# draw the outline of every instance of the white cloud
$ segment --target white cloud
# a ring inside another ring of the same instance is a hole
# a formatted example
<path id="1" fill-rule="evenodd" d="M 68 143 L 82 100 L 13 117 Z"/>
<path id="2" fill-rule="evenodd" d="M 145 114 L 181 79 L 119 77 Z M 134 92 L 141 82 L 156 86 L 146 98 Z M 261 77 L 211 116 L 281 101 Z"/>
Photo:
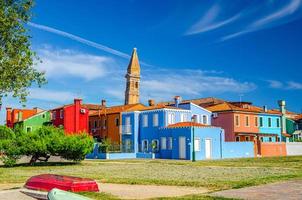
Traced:
<path id="1" fill-rule="evenodd" d="M 97 56 L 89 54 L 85 54 L 80 52 L 76 52 L 68 49 L 64 49 L 56 50 L 52 48 L 43 48 L 37 50 L 38 55 L 42 61 L 42 63 L 39 63 L 37 67 L 40 70 L 46 72 L 47 77 L 60 77 L 58 78 L 65 77 L 78 77 L 82 78 L 86 80 L 92 80 L 107 75 L 115 64 L 113 60 L 109 57 L 101 56 Z"/>
<path id="2" fill-rule="evenodd" d="M 302 90 L 302 83 L 297 82 L 293 81 L 283 82 L 276 80 L 268 80 L 267 82 L 269 83 L 269 87 L 276 89 L 293 90 Z"/>
<path id="3" fill-rule="evenodd" d="M 46 101 L 51 102 L 58 102 L 60 103 L 72 101 L 73 99 L 78 97 L 78 95 L 74 93 L 67 91 L 50 90 L 46 89 L 38 88 L 31 88 L 29 91 L 30 93 L 28 97 L 30 99 L 34 99 Z"/>
<path id="4" fill-rule="evenodd" d="M 30 22 L 26 23 L 31 27 L 35 28 L 48 32 L 56 34 L 70 39 L 81 43 L 98 49 L 114 55 L 124 58 L 129 59 L 130 57 L 129 55 L 119 51 L 106 46 L 80 37 L 73 34 L 62 31 L 48 26 L 43 25 Z"/>

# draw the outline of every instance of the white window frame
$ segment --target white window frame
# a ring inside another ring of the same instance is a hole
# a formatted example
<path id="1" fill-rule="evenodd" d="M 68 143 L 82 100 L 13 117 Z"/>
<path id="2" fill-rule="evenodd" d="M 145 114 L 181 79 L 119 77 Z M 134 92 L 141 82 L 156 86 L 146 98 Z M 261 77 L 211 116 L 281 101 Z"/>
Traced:
<path id="1" fill-rule="evenodd" d="M 144 115 L 143 116 L 143 127 L 148 127 L 148 115 L 146 114 Z"/>
<path id="2" fill-rule="evenodd" d="M 202 118 L 202 123 L 206 125 L 208 124 L 208 116 L 207 115 L 203 115 Z"/>
<path id="3" fill-rule="evenodd" d="M 176 123 L 175 122 L 175 114 L 173 113 L 168 113 L 168 125 Z"/>
<path id="4" fill-rule="evenodd" d="M 235 118 L 234 122 L 236 127 L 240 127 L 240 115 L 235 115 L 234 118 Z M 238 125 L 236 119 L 238 116 Z"/>
<path id="5" fill-rule="evenodd" d="M 173 138 L 172 137 L 168 137 L 168 144 L 167 148 L 168 150 L 172 150 L 173 146 Z"/>
<path id="6" fill-rule="evenodd" d="M 194 148 L 195 152 L 197 152 L 201 151 L 201 139 L 199 137 L 195 137 L 194 140 Z"/>
<path id="7" fill-rule="evenodd" d="M 154 113 L 153 116 L 153 127 L 155 127 L 159 126 L 159 114 L 158 113 Z"/>
<path id="8" fill-rule="evenodd" d="M 161 150 L 166 150 L 167 148 L 167 138 L 165 137 L 161 137 L 161 143 L 160 144 Z"/>
<path id="9" fill-rule="evenodd" d="M 184 117 L 184 113 L 180 113 L 180 122 L 185 122 Z"/>
<path id="10" fill-rule="evenodd" d="M 63 119 L 64 113 L 63 115 L 63 110 L 60 110 L 60 119 Z"/>

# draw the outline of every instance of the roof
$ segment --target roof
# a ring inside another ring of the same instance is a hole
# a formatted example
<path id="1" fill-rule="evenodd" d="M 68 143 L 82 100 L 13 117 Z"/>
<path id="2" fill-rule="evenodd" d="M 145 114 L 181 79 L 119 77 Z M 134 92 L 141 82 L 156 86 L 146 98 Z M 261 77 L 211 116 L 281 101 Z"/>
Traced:
<path id="1" fill-rule="evenodd" d="M 294 117 L 294 120 L 301 120 L 302 118 L 302 114 L 298 114 L 298 115 Z"/>
<path id="2" fill-rule="evenodd" d="M 136 48 L 134 48 L 132 54 L 131 58 L 130 59 L 129 65 L 128 66 L 127 73 L 133 75 L 139 75 L 140 73 L 140 69 L 139 60 L 137 54 Z"/>
<path id="3" fill-rule="evenodd" d="M 139 103 L 135 104 L 121 105 L 109 107 L 98 109 L 100 110 L 95 110 L 90 112 L 89 116 L 101 115 L 108 114 L 113 114 L 122 112 L 127 111 L 131 111 L 140 110 L 146 107 L 142 104 Z"/>
<path id="4" fill-rule="evenodd" d="M 160 105 L 149 106 L 142 109 L 140 110 L 143 111 L 151 110 L 164 109 L 171 109 L 186 110 L 178 107 L 177 107 L 165 105 L 159 104 Z"/>
<path id="5" fill-rule="evenodd" d="M 166 127 L 167 128 L 176 128 L 191 127 L 213 127 L 215 126 L 207 125 L 203 124 L 194 122 L 178 122 L 180 123 L 171 124 Z"/>
<path id="6" fill-rule="evenodd" d="M 206 108 L 209 110 L 213 112 L 225 112 L 229 111 L 236 112 L 234 111 L 245 112 L 258 113 L 277 114 L 282 114 L 278 111 L 274 110 L 267 110 L 267 112 L 264 111 L 263 108 L 251 105 L 251 103 L 243 103 L 242 101 L 242 105 L 239 105 L 238 102 L 224 102 L 222 103 L 208 107 Z"/>
<path id="7" fill-rule="evenodd" d="M 182 100 L 181 103 L 187 103 L 191 102 L 197 105 L 202 107 L 206 107 L 214 105 L 225 102 L 227 101 L 220 99 L 212 97 L 205 97 L 207 98 L 202 98 L 186 100 Z M 174 100 L 169 102 L 163 102 L 159 104 L 169 105 L 174 104 L 175 104 Z"/>

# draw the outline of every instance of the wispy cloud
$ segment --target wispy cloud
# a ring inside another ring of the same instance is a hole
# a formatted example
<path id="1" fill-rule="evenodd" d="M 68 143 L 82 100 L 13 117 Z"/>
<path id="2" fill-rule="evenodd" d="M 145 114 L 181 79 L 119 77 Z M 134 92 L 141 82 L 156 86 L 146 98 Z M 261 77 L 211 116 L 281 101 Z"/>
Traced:
<path id="1" fill-rule="evenodd" d="M 104 45 L 88 40 L 70 33 L 47 26 L 30 22 L 26 23 L 31 27 L 35 28 L 48 32 L 56 34 L 70 39 L 81 43 L 98 49 L 106 52 L 126 59 L 130 58 L 131 57 L 127 54 L 120 51 L 116 50 Z"/>
<path id="2" fill-rule="evenodd" d="M 282 82 L 277 80 L 267 80 L 268 84 L 269 82 L 269 87 L 272 88 L 276 89 L 293 90 L 302 90 L 302 83 L 297 82 L 293 81 Z"/>
<path id="3" fill-rule="evenodd" d="M 47 77 L 55 78 L 70 77 L 79 77 L 89 81 L 101 77 L 103 77 L 113 70 L 115 65 L 114 61 L 112 58 L 104 56 L 98 56 L 90 54 L 87 54 L 80 52 L 73 51 L 69 49 L 55 49 L 51 47 L 44 47 L 37 50 L 38 54 L 43 63 L 38 64 L 37 68 L 42 71 L 46 72 Z"/>
<path id="4" fill-rule="evenodd" d="M 52 90 L 45 89 L 39 88 L 31 88 L 29 91 L 30 93 L 28 98 L 30 99 L 34 99 L 46 101 L 51 102 L 57 102 L 62 103 L 66 102 L 71 101 L 75 98 L 79 96 L 78 95 L 74 93 L 66 91 Z"/>

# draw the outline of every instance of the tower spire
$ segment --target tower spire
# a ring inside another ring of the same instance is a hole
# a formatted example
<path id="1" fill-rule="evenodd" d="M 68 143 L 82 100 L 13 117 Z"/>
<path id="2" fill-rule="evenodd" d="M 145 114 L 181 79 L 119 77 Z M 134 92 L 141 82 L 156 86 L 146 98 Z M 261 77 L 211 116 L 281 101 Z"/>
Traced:
<path id="1" fill-rule="evenodd" d="M 139 103 L 139 95 L 140 75 L 140 68 L 139 61 L 136 48 L 134 48 L 132 52 L 132 53 L 129 64 L 127 69 L 127 73 L 125 77 L 127 81 L 126 82 L 125 101 L 125 105 L 130 104 L 134 104 Z"/>

